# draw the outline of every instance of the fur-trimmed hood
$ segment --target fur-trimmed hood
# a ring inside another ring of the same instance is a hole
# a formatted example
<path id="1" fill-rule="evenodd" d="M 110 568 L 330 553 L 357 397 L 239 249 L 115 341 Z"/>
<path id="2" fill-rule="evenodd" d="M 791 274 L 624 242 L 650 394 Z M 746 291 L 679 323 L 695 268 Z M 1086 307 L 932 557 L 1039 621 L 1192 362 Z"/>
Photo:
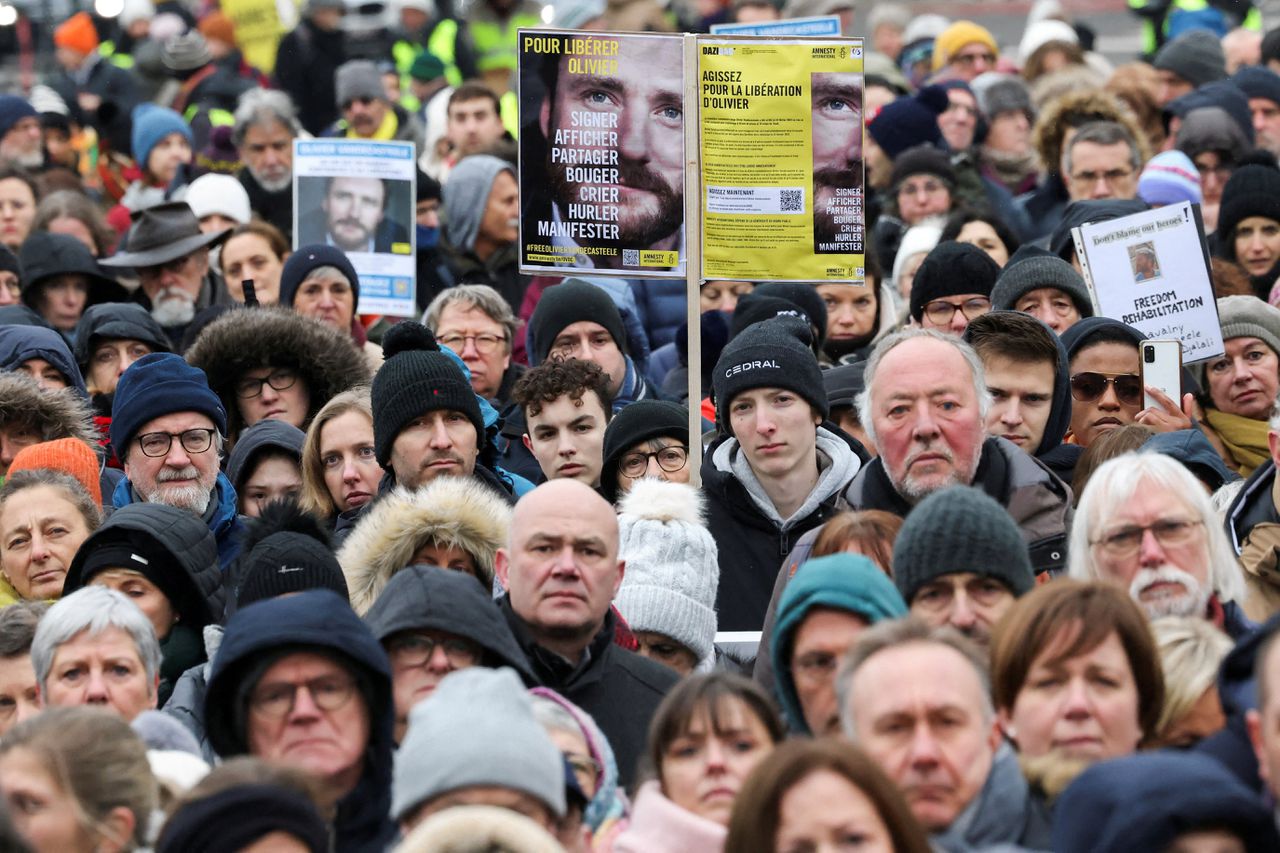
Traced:
<path id="1" fill-rule="evenodd" d="M 0 372 L 0 427 L 15 423 L 31 423 L 40 433 L 43 441 L 69 437 L 82 440 L 96 451 L 99 447 L 99 436 L 93 424 L 93 415 L 88 401 L 71 390 L 43 391 L 26 375 L 10 372 Z"/>
<path id="2" fill-rule="evenodd" d="M 315 320 L 298 315 L 288 308 L 274 307 L 232 309 L 207 326 L 186 353 L 187 362 L 205 371 L 211 388 L 220 398 L 228 414 L 228 433 L 233 439 L 246 427 L 238 408 L 234 387 L 247 371 L 263 367 L 288 367 L 296 369 L 307 383 L 310 400 L 307 422 L 337 393 L 370 380 L 369 368 L 363 355 L 351 345 L 350 338 Z"/>
<path id="3" fill-rule="evenodd" d="M 416 491 L 399 487 L 371 505 L 345 542 L 337 555 L 347 579 L 352 607 L 361 615 L 366 613 L 393 575 L 410 564 L 417 549 L 432 539 L 442 547 L 458 547 L 472 556 L 486 586 L 492 585 L 496 550 L 505 542 L 512 512 L 510 506 L 490 488 L 472 477 L 441 477 Z"/>

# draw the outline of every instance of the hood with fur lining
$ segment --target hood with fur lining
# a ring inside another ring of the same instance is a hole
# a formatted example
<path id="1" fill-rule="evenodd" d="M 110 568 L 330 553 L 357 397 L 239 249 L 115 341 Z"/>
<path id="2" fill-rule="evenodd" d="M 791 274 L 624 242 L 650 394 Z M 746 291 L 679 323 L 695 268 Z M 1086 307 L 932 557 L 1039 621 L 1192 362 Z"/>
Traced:
<path id="1" fill-rule="evenodd" d="M 351 345 L 351 338 L 317 321 L 297 314 L 287 307 L 234 308 L 209 324 L 185 354 L 187 361 L 207 373 L 210 387 L 220 398 L 228 414 L 228 436 L 234 440 L 246 426 L 237 405 L 235 385 L 250 370 L 265 367 L 288 367 L 297 370 L 307 384 L 310 401 L 307 422 L 337 393 L 370 380 L 369 367 L 361 352 Z"/>
<path id="2" fill-rule="evenodd" d="M 495 551 L 505 543 L 512 515 L 511 507 L 489 487 L 472 477 L 441 477 L 415 491 L 400 487 L 370 505 L 339 551 L 338 558 L 346 575 L 352 606 L 361 616 L 368 610 L 393 575 L 412 563 L 413 554 L 423 545 L 433 540 L 442 547 L 457 547 L 471 555 L 486 587 L 493 586 Z"/>
<path id="3" fill-rule="evenodd" d="M 80 439 L 97 451 L 99 446 L 99 436 L 93 424 L 93 416 L 88 401 L 70 390 L 44 391 L 24 374 L 0 371 L 0 427 L 20 422 L 30 424 L 40 433 L 42 442 L 67 437 Z"/>

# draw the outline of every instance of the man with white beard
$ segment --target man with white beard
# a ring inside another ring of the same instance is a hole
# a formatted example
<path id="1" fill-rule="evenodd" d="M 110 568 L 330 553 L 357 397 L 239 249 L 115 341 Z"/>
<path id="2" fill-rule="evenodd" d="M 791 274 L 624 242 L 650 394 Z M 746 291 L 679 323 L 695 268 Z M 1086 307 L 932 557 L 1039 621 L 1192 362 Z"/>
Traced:
<path id="1" fill-rule="evenodd" d="M 1110 581 L 1124 587 L 1152 620 L 1164 616 L 1198 616 L 1208 619 L 1237 641 L 1255 628 L 1240 609 L 1244 594 L 1243 574 L 1235 560 L 1220 521 L 1212 509 L 1204 487 L 1189 470 L 1171 457 L 1152 452 L 1124 454 L 1103 464 L 1092 475 L 1078 505 L 1069 545 L 1069 575 L 1078 579 Z"/>
<path id="2" fill-rule="evenodd" d="M 166 333 L 175 351 L 181 351 L 185 332 L 197 313 L 214 304 L 224 304 L 234 301 L 219 281 L 210 276 L 209 248 L 225 240 L 231 229 L 202 233 L 196 216 L 187 202 L 166 202 L 132 213 L 132 222 L 124 249 L 99 262 L 104 267 L 135 269 L 140 285 L 132 299 L 144 306 Z"/>
<path id="3" fill-rule="evenodd" d="M 43 135 L 37 111 L 25 99 L 12 95 L 0 96 L 0 164 L 36 172 L 44 166 L 44 150 Z"/>
<path id="4" fill-rule="evenodd" d="M 302 130 L 294 105 L 286 92 L 258 88 L 247 91 L 240 97 L 234 117 L 233 140 L 245 168 L 240 171 L 238 178 L 249 196 L 251 209 L 260 217 L 281 229 L 287 240 L 292 241 L 293 221 L 292 167 L 293 141 Z"/>
<path id="5" fill-rule="evenodd" d="M 160 503 L 200 515 L 215 536 L 221 566 L 225 571 L 239 554 L 244 525 L 237 511 L 237 496 L 231 481 L 219 470 L 226 433 L 226 412 L 218 396 L 210 389 L 205 373 L 173 353 L 151 353 L 134 362 L 120 377 L 113 401 L 110 439 L 127 475 L 110 497 L 110 503 L 117 508 L 133 503 Z"/>

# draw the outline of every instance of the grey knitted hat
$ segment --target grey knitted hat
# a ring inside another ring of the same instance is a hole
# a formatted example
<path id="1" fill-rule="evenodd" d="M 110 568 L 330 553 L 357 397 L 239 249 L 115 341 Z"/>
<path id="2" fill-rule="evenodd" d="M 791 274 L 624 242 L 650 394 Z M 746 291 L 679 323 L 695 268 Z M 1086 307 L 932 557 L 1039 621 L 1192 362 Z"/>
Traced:
<path id="1" fill-rule="evenodd" d="M 988 72 L 975 79 L 971 85 L 981 112 L 989 121 L 1006 112 L 1021 111 L 1034 124 L 1036 113 L 1028 86 L 1021 78 L 1013 75 Z"/>
<path id="2" fill-rule="evenodd" d="M 1019 260 L 1015 259 L 1004 267 L 997 279 L 991 294 L 992 310 L 1015 310 L 1016 302 L 1030 291 L 1041 288 L 1056 288 L 1069 296 L 1082 317 L 1090 317 L 1094 315 L 1093 305 L 1086 285 L 1081 275 L 1067 262 L 1047 252 L 1043 254 L 1030 255 Z"/>
<path id="3" fill-rule="evenodd" d="M 1223 341 L 1241 337 L 1254 337 L 1262 340 L 1280 356 L 1280 309 L 1268 304 L 1255 296 L 1247 295 L 1237 295 L 1218 298 L 1217 304 Z"/>
<path id="4" fill-rule="evenodd" d="M 1154 57 L 1153 64 L 1156 69 L 1170 71 L 1196 87 L 1227 77 L 1225 55 L 1218 37 L 1205 30 L 1192 30 L 1164 45 Z"/>
<path id="5" fill-rule="evenodd" d="M 921 587 L 943 575 L 968 572 L 995 579 L 1007 586 L 1016 597 L 1034 588 L 1035 580 L 1027 546 L 1017 526 L 1005 508 L 979 489 L 966 486 L 954 486 L 929 495 L 910 512 L 895 542 L 893 557 L 893 580 L 908 605 Z"/>
<path id="6" fill-rule="evenodd" d="M 353 60 L 339 67 L 335 74 L 336 105 L 340 108 L 351 101 L 362 98 L 385 100 L 386 96 L 377 66 L 370 60 Z"/>
<path id="7" fill-rule="evenodd" d="M 410 712 L 407 733 L 395 757 L 391 816 L 399 821 L 413 808 L 454 790 L 475 786 L 495 786 L 527 793 L 548 806 L 558 818 L 566 811 L 564 765 L 560 752 L 534 717 L 532 702 L 514 669 L 473 667 L 448 674 L 428 699 L 417 704 Z"/>
<path id="8" fill-rule="evenodd" d="M 200 32 L 192 30 L 186 33 L 175 36 L 165 41 L 161 49 L 161 62 L 166 69 L 176 72 L 188 71 L 200 68 L 209 63 L 212 59 L 206 40 Z"/>
<path id="9" fill-rule="evenodd" d="M 690 485 L 653 479 L 640 479 L 622 499 L 619 506 L 619 557 L 626 562 L 626 571 L 614 603 L 632 630 L 658 633 L 671 638 L 694 652 L 700 662 L 711 659 L 717 624 L 715 606 L 719 576 L 717 544 L 705 526 L 702 493 Z"/>

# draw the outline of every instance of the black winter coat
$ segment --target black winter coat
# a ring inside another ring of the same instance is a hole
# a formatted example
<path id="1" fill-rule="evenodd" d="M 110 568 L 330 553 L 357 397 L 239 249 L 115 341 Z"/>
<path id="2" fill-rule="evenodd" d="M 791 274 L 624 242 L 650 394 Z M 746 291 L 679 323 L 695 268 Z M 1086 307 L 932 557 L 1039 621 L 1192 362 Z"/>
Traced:
<path id="1" fill-rule="evenodd" d="M 612 610 L 607 614 L 603 627 L 588 647 L 589 661 L 584 667 L 574 665 L 558 655 L 536 644 L 527 626 L 513 610 L 509 600 L 504 597 L 499 605 L 532 669 L 538 685 L 553 689 L 591 715 L 609 741 L 617 760 L 620 784 L 629 789 L 635 780 L 638 764 L 644 752 L 650 721 L 663 697 L 679 678 L 674 671 L 614 644 L 616 620 Z"/>

